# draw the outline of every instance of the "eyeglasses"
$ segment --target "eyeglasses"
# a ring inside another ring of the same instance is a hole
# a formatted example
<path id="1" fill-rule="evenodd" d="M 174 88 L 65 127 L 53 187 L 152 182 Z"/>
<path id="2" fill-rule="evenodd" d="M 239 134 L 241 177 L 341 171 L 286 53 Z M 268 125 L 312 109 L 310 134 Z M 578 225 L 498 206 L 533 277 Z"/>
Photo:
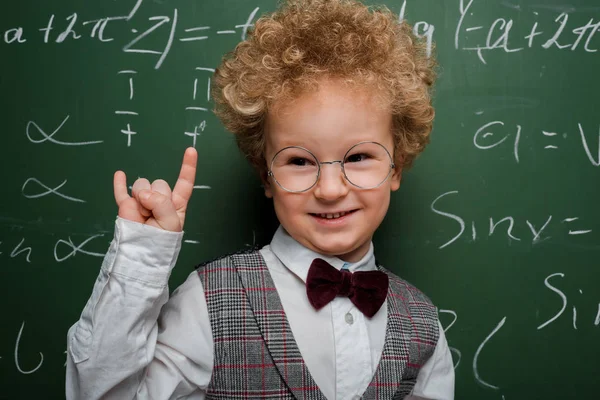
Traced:
<path id="1" fill-rule="evenodd" d="M 304 147 L 296 146 L 285 147 L 277 152 L 271 161 L 270 168 L 267 172 L 281 188 L 289 192 L 298 193 L 310 190 L 319 180 L 322 164 L 340 164 L 345 179 L 354 186 L 361 189 L 375 189 L 386 181 L 395 167 L 391 155 L 381 143 L 366 141 L 354 144 L 345 154 L 343 160 L 327 161 L 320 162 L 314 154 Z"/>

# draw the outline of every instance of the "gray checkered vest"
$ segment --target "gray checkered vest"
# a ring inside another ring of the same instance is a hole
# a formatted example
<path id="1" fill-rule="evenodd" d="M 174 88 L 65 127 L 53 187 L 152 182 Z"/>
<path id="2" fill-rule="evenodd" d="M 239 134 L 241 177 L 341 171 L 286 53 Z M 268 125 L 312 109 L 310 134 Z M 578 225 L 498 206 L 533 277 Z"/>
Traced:
<path id="1" fill-rule="evenodd" d="M 263 258 L 258 251 L 231 255 L 198 267 L 197 271 L 202 282 L 207 302 L 214 343 L 214 363 L 212 375 L 207 391 L 206 399 L 303 399 L 326 400 L 307 368 L 295 341 L 277 291 Z M 427 297 L 414 287 L 383 268 L 378 268 L 389 275 L 390 283 L 387 298 L 388 317 L 384 347 L 380 361 L 372 380 L 362 397 L 364 399 L 402 399 L 412 392 L 420 368 L 432 355 L 439 336 L 436 309 Z"/>

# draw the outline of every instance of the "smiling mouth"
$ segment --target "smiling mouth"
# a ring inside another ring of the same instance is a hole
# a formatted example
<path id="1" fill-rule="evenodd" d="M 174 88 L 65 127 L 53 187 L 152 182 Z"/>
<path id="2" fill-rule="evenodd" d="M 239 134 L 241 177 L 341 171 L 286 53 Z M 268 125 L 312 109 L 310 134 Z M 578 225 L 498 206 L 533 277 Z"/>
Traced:
<path id="1" fill-rule="evenodd" d="M 329 219 L 336 219 L 353 213 L 357 210 L 349 210 L 351 211 L 346 211 L 338 213 L 311 213 L 312 216 L 315 216 L 320 218 Z"/>

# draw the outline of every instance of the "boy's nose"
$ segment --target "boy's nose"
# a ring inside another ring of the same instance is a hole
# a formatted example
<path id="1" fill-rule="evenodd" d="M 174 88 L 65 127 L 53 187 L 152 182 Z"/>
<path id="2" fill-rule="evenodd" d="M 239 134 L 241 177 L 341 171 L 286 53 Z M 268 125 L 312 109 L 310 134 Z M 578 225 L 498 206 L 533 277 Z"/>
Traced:
<path id="1" fill-rule="evenodd" d="M 345 178 L 342 170 L 340 164 L 321 164 L 320 176 L 315 188 L 315 196 L 325 200 L 333 200 L 345 196 L 349 190 L 349 183 Z"/>

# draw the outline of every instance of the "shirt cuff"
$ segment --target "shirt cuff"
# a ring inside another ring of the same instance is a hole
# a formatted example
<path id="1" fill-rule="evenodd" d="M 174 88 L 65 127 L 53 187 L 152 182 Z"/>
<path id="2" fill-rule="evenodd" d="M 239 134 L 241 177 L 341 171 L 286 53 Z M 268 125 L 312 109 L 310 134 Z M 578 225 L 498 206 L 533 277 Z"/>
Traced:
<path id="1" fill-rule="evenodd" d="M 151 285 L 162 286 L 167 285 L 170 273 L 176 262 L 179 253 L 184 232 L 173 232 L 117 217 L 115 224 L 114 237 L 108 254 L 113 256 L 105 258 L 102 268 L 112 274 L 119 274 Z"/>

